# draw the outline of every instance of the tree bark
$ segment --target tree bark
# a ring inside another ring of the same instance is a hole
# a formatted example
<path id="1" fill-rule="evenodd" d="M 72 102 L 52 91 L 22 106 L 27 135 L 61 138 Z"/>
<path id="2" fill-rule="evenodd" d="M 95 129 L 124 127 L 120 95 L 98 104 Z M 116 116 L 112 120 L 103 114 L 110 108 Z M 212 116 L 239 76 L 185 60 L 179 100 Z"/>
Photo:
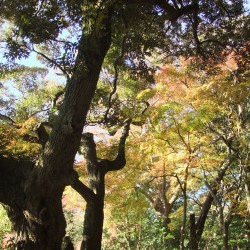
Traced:
<path id="1" fill-rule="evenodd" d="M 250 166 L 246 165 L 248 166 L 245 166 L 243 170 L 245 175 L 245 189 L 246 197 L 247 205 L 248 215 L 248 219 L 250 219 Z"/>
<path id="2" fill-rule="evenodd" d="M 81 250 L 97 250 L 101 249 L 102 235 L 103 226 L 104 214 L 103 210 L 104 206 L 104 199 L 103 199 L 99 197 L 92 203 L 88 202 L 86 207 L 84 221 L 83 235 L 83 239 L 81 247 Z"/>
<path id="3" fill-rule="evenodd" d="M 185 249 L 184 240 L 185 242 L 186 230 L 187 212 L 187 183 L 188 179 L 189 163 L 188 164 L 185 169 L 184 175 L 183 186 L 178 176 L 177 175 L 177 179 L 181 188 L 183 196 L 183 219 L 181 228 L 180 233 L 180 247 L 179 245 L 180 250 L 184 250 Z"/>
<path id="4" fill-rule="evenodd" d="M 88 110 L 95 91 L 104 58 L 111 44 L 111 22 L 114 5 L 119 1 L 111 0 L 109 1 L 90 1 L 91 6 L 98 2 L 95 15 L 89 15 L 91 20 L 85 20 L 81 38 L 79 42 L 78 52 L 74 67 L 71 76 L 66 85 L 65 97 L 57 119 L 46 144 L 44 142 L 44 148 L 40 163 L 37 167 L 34 163 L 26 163 L 5 158 L 1 156 L 0 160 L 1 164 L 0 168 L 1 172 L 0 179 L 0 201 L 10 206 L 13 214 L 17 215 L 25 222 L 21 225 L 26 227 L 24 237 L 24 242 L 32 242 L 34 250 L 60 250 L 65 232 L 66 223 L 63 213 L 61 199 L 65 186 L 71 185 L 81 192 L 82 196 L 86 198 L 88 204 L 87 213 L 96 218 L 95 213 L 102 213 L 94 207 L 93 203 L 88 203 L 98 195 L 79 181 L 77 176 L 73 169 L 74 158 L 79 147 L 83 128 Z M 107 171 L 117 170 L 125 164 L 124 151 L 124 145 L 118 149 L 118 157 L 107 165 Z M 179 16 L 190 13 L 197 6 L 191 5 L 173 12 L 165 5 L 163 9 L 170 14 L 175 14 L 169 20 L 177 19 Z M 163 1 L 150 1 L 151 6 L 159 4 Z M 24 244 L 20 249 L 30 249 L 30 244 Z M 102 206 L 102 203 L 98 203 L 98 209 Z M 20 165 L 26 166 L 21 170 Z M 11 166 L 10 170 L 5 166 Z M 86 4 L 87 9 L 90 5 Z M 86 229 L 88 224 L 86 221 Z M 100 214 L 100 221 L 102 217 Z"/>
<path id="5" fill-rule="evenodd" d="M 109 171 L 113 171 L 121 169 L 125 166 L 126 162 L 125 157 L 125 143 L 128 136 L 129 129 L 131 120 L 127 120 L 118 146 L 118 152 L 116 158 L 112 161 L 105 159 L 98 159 L 96 151 L 96 146 L 92 134 L 88 133 L 83 135 L 83 153 L 87 161 L 87 168 L 88 176 L 90 187 L 82 187 L 81 191 L 77 186 L 73 184 L 72 187 L 76 189 L 85 199 L 87 203 L 84 217 L 83 238 L 81 246 L 81 250 L 100 250 L 101 248 L 103 226 L 104 214 L 103 207 L 104 209 L 105 187 L 105 176 Z M 86 193 L 88 194 L 86 197 Z"/>
<path id="6" fill-rule="evenodd" d="M 198 250 L 198 245 L 196 232 L 195 223 L 195 215 L 196 214 L 192 213 L 190 215 L 190 249 L 193 250 Z"/>
<path id="7" fill-rule="evenodd" d="M 211 207 L 213 201 L 213 197 L 211 194 L 211 192 L 209 192 L 205 201 L 203 204 L 198 220 L 196 224 L 196 232 L 197 242 L 199 243 L 201 239 L 201 238 L 204 228 L 208 213 Z M 230 160 L 229 163 L 226 164 L 222 166 L 215 181 L 212 186 L 212 190 L 214 194 L 217 194 L 219 187 L 218 189 L 218 184 L 223 178 L 230 164 Z"/>
<path id="8" fill-rule="evenodd" d="M 83 32 L 79 45 L 78 53 L 71 79 L 67 82 L 64 102 L 55 125 L 44 148 L 41 165 L 35 166 L 30 163 L 33 167 L 27 176 L 18 168 L 19 162 L 13 168 L 17 176 L 12 177 L 12 171 L 6 170 L 7 159 L 1 158 L 4 168 L 1 167 L 1 183 L 0 200 L 6 204 L 16 209 L 22 211 L 29 227 L 28 239 L 32 239 L 34 245 L 34 249 L 41 250 L 60 250 L 65 231 L 66 225 L 63 213 L 61 199 L 65 186 L 70 184 L 75 177 L 73 169 L 74 158 L 80 143 L 83 128 L 92 98 L 94 94 L 104 58 L 111 44 L 111 25 L 112 7 L 115 1 L 110 1 L 106 5 L 104 9 L 97 14 L 96 19 L 97 27 L 89 27 L 90 33 L 85 35 Z M 20 173 L 21 177 L 19 181 L 17 177 Z M 9 159 L 8 164 L 12 164 Z M 6 194 L 2 191 L 7 190 Z M 26 249 L 25 245 L 22 249 Z"/>

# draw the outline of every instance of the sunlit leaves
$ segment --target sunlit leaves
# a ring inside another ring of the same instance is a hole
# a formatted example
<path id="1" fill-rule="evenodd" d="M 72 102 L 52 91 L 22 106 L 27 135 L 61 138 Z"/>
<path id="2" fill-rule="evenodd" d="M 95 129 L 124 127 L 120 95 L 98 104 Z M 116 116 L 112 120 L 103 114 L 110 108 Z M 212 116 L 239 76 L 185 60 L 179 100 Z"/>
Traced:
<path id="1" fill-rule="evenodd" d="M 0 237 L 1 247 L 5 247 L 3 244 L 2 246 L 3 240 L 8 235 L 5 235 L 11 231 L 11 226 L 10 222 L 7 217 L 6 212 L 2 206 L 1 204 L 0 207 Z M 7 243 L 6 241 L 5 243 Z"/>
<path id="2" fill-rule="evenodd" d="M 178 194 L 170 216 L 172 220 L 168 227 L 173 231 L 179 227 L 183 217 L 182 193 L 180 190 L 186 186 L 186 191 L 189 197 L 188 206 L 193 207 L 199 214 L 199 208 L 205 200 L 208 190 L 203 182 L 213 183 L 218 171 L 227 161 L 231 150 L 238 151 L 239 146 L 242 153 L 240 157 L 248 157 L 245 153 L 248 149 L 248 145 L 243 143 L 248 132 L 248 127 L 242 126 L 242 120 L 248 125 L 248 115 L 249 85 L 248 81 L 239 81 L 235 75 L 237 63 L 230 57 L 226 63 L 211 68 L 207 71 L 191 71 L 190 62 L 186 62 L 180 59 L 177 66 L 164 66 L 156 76 L 157 84 L 138 93 L 137 98 L 146 100 L 150 105 L 146 112 L 147 118 L 147 123 L 141 135 L 139 152 L 141 156 L 139 160 L 134 159 L 137 167 L 141 169 L 140 178 L 137 188 L 150 199 L 156 199 L 157 196 L 164 197 L 165 201 L 170 201 L 174 194 Z M 234 204 L 239 204 L 232 209 L 233 216 L 240 213 L 243 217 L 242 208 L 245 203 L 238 187 L 230 188 L 231 183 L 236 180 L 242 189 L 239 178 L 243 178 L 239 161 L 235 155 L 231 163 L 229 172 L 219 186 L 218 197 L 227 206 Z M 164 193 L 159 192 L 159 187 L 163 188 L 164 176 L 166 179 Z M 224 215 L 227 216 L 227 210 Z"/>
<path id="3" fill-rule="evenodd" d="M 32 129 L 36 123 L 37 122 L 32 119 L 32 121 L 28 121 L 22 124 L 19 124 L 20 127 L 17 130 L 15 127 L 5 124 L 0 124 L 0 137 L 1 141 L 0 152 L 3 155 L 16 158 L 20 158 L 35 159 L 37 155 L 41 150 L 41 146 L 37 143 L 37 137 L 35 133 Z"/>
<path id="4" fill-rule="evenodd" d="M 41 151 L 41 147 L 39 144 L 39 139 L 35 131 L 35 128 L 39 122 L 53 118 L 55 110 L 52 107 L 55 94 L 63 88 L 49 80 L 44 80 L 48 72 L 47 69 L 41 68 L 31 68 L 23 66 L 19 66 L 15 65 L 2 65 L 2 71 L 1 78 L 2 82 L 1 91 L 1 121 L 0 119 L 1 154 L 19 158 L 28 158 L 34 159 L 37 154 Z"/>

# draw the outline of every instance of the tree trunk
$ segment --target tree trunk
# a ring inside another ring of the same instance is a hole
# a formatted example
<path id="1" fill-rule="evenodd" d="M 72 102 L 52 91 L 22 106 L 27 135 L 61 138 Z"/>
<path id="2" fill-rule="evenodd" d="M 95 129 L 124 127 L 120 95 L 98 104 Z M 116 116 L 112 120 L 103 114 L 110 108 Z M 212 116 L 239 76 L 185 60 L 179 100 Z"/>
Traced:
<path id="1" fill-rule="evenodd" d="M 205 201 L 203 204 L 198 220 L 196 224 L 196 228 L 197 242 L 199 243 L 201 239 L 201 238 L 204 228 L 208 213 L 211 207 L 213 200 L 213 198 L 210 192 L 209 192 Z M 221 168 L 215 181 L 212 186 L 212 192 L 216 195 L 218 191 L 218 184 L 223 178 L 231 162 L 229 159 L 229 162 L 221 167 Z"/>
<path id="2" fill-rule="evenodd" d="M 65 186 L 70 185 L 80 192 L 87 202 L 92 200 L 97 194 L 80 182 L 77 175 L 73 170 L 74 158 L 79 147 L 83 128 L 88 110 L 95 91 L 104 58 L 111 44 L 111 22 L 114 5 L 120 1 L 114 0 L 108 1 L 91 1 L 84 6 L 87 8 L 91 5 L 92 13 L 83 17 L 83 23 L 82 36 L 79 42 L 76 61 L 66 85 L 65 97 L 57 119 L 49 137 L 48 141 L 44 146 L 41 163 L 37 166 L 31 163 L 27 164 L 22 161 L 7 160 L 1 156 L 0 160 L 2 164 L 0 166 L 1 171 L 0 180 L 0 201 L 10 206 L 14 215 L 12 220 L 15 221 L 15 216 L 21 219 L 22 223 L 16 223 L 16 227 L 20 228 L 20 232 L 25 232 L 23 235 L 25 242 L 32 242 L 34 250 L 59 250 L 65 234 L 65 229 L 66 225 L 62 209 L 61 199 Z M 185 14 L 191 13 L 198 8 L 197 4 L 189 5 L 176 11 L 169 10 L 169 4 L 165 3 L 162 8 L 172 16 L 167 18 L 172 21 Z M 122 157 L 118 157 L 107 165 L 107 172 L 121 168 L 124 164 L 124 149 L 119 148 L 118 155 L 122 155 Z M 162 5 L 162 1 L 151 1 L 151 5 L 159 4 Z M 12 165 L 13 172 L 6 168 L 4 164 Z M 21 249 L 30 249 L 29 244 L 22 245 Z M 31 166 L 23 169 L 20 168 L 20 164 Z M 87 210 L 87 214 L 93 212 Z M 96 213 L 95 207 L 92 207 Z"/>
<path id="3" fill-rule="evenodd" d="M 103 226 L 104 214 L 103 210 L 104 204 L 104 199 L 100 197 L 93 202 L 88 202 L 86 207 L 84 221 L 83 235 L 83 239 L 81 247 L 81 250 L 97 250 L 101 249 L 102 235 Z"/>
<path id="4" fill-rule="evenodd" d="M 186 232 L 186 228 L 187 212 L 187 201 L 186 188 L 186 184 L 184 184 L 183 193 L 183 219 L 181 228 L 180 233 L 180 250 L 184 250 L 185 248 L 184 243 Z"/>
<path id="5" fill-rule="evenodd" d="M 198 245 L 196 232 L 195 223 L 195 215 L 196 214 L 192 213 L 190 215 L 190 249 L 193 250 L 198 250 Z"/>
<path id="6" fill-rule="evenodd" d="M 223 224 L 223 250 L 228 250 L 229 248 L 229 242 L 228 244 L 229 236 L 229 224 L 225 222 Z"/>
<path id="7" fill-rule="evenodd" d="M 125 158 L 125 142 L 128 135 L 130 123 L 132 121 L 128 120 L 127 121 L 119 143 L 117 156 L 114 161 L 110 161 L 105 159 L 101 159 L 97 158 L 96 146 L 92 134 L 87 133 L 83 135 L 83 146 L 84 148 L 83 153 L 87 161 L 87 165 L 88 177 L 90 185 L 89 192 L 91 195 L 85 199 L 87 203 L 85 212 L 83 232 L 83 238 L 81 246 L 81 250 L 101 250 L 102 235 L 103 229 L 104 212 L 105 184 L 105 176 L 109 171 L 113 171 L 118 170 L 124 167 L 126 163 Z"/>
<path id="8" fill-rule="evenodd" d="M 177 178 L 178 181 L 182 191 L 183 197 L 183 219 L 181 228 L 180 233 L 180 250 L 184 250 L 185 249 L 184 242 L 186 234 L 186 230 L 187 212 L 187 183 L 188 177 L 189 165 L 189 163 L 185 169 L 184 178 L 183 187 L 182 184 L 178 177 Z"/>
<path id="9" fill-rule="evenodd" d="M 79 43 L 77 59 L 73 71 L 71 79 L 68 79 L 64 101 L 58 117 L 43 151 L 42 161 L 39 166 L 29 163 L 34 167 L 26 173 L 18 168 L 20 164 L 17 160 L 13 168 L 16 175 L 1 165 L 1 174 L 0 191 L 0 200 L 22 215 L 23 224 L 21 226 L 27 228 L 23 231 L 28 232 L 23 235 L 25 242 L 32 241 L 34 250 L 60 250 L 65 232 L 66 225 L 63 213 L 61 200 L 64 189 L 66 185 L 70 185 L 76 179 L 76 175 L 73 170 L 73 166 L 75 155 L 79 147 L 83 128 L 92 98 L 94 94 L 104 58 L 111 44 L 111 24 L 112 6 L 113 4 L 111 0 L 98 14 L 95 21 L 90 24 L 97 23 L 98 27 L 89 27 L 90 34 L 83 34 Z M 7 159 L 1 158 L 3 164 L 7 163 Z M 20 249 L 29 249 L 28 246 L 24 246 Z M 8 160 L 10 166 L 14 160 Z M 19 173 L 22 178 L 18 178 Z"/>
<path id="10" fill-rule="evenodd" d="M 247 203 L 248 217 L 249 220 L 250 218 L 250 166 L 246 165 L 243 169 L 244 172 L 245 186 L 246 199 Z"/>

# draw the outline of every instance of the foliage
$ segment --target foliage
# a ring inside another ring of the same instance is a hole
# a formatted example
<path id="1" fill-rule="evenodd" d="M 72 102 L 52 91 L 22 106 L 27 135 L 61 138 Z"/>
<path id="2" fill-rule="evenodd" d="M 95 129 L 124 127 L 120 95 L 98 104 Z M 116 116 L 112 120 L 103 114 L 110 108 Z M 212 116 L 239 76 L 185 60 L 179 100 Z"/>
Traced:
<path id="1" fill-rule="evenodd" d="M 227 61 L 225 65 L 219 65 L 212 71 L 197 73 L 188 70 L 190 66 L 180 59 L 178 68 L 167 65 L 156 76 L 157 84 L 153 87 L 142 91 L 137 98 L 145 98 L 151 104 L 147 111 L 148 122 L 143 131 L 138 137 L 140 147 L 127 152 L 128 156 L 128 165 L 137 166 L 136 175 L 137 182 L 134 187 L 151 202 L 151 207 L 158 211 L 164 202 L 170 202 L 172 197 L 176 197 L 170 214 L 168 214 L 170 221 L 168 228 L 178 243 L 180 235 L 176 232 L 183 222 L 183 187 L 188 196 L 187 213 L 194 212 L 198 214 L 209 191 L 205 183 L 212 184 L 217 173 L 224 164 L 231 158 L 230 169 L 221 182 L 214 205 L 219 206 L 218 200 L 224 208 L 223 213 L 225 218 L 232 218 L 232 225 L 238 217 L 242 227 L 247 216 L 245 199 L 240 190 L 244 189 L 243 179 L 245 175 L 242 171 L 241 161 L 248 161 L 248 154 L 243 153 L 248 151 L 248 145 L 243 143 L 245 136 L 248 136 L 248 115 L 249 85 L 248 81 L 236 82 L 231 70 L 235 70 L 235 61 Z M 222 246 L 222 230 L 218 219 L 215 225 L 215 218 L 219 213 L 219 208 L 216 212 L 212 210 L 204 232 L 203 247 L 217 248 Z M 228 244 L 233 244 L 234 236 L 230 233 L 234 231 L 234 226 L 229 226 L 230 239 Z M 244 242 L 243 234 L 238 242 Z M 188 238 L 188 226 L 185 233 Z M 241 126 L 243 119 L 245 126 Z M 214 229 L 211 230 L 210 222 Z M 165 213 L 161 213 L 162 219 Z M 232 140 L 229 145 L 228 140 Z M 138 160 L 137 155 L 141 156 Z"/>
<path id="2" fill-rule="evenodd" d="M 72 167 L 80 143 L 83 126 L 97 124 L 97 128 L 107 128 L 110 135 L 115 135 L 126 118 L 133 118 L 132 135 L 127 145 L 127 169 L 106 176 L 107 212 L 114 226 L 107 224 L 106 233 L 110 239 L 105 242 L 107 249 L 160 248 L 182 248 L 188 246 L 188 215 L 193 209 L 197 216 L 204 206 L 207 197 L 212 196 L 215 208 L 209 212 L 208 225 L 218 217 L 218 221 L 212 230 L 217 234 L 214 240 L 206 225 L 205 232 L 208 237 L 201 240 L 202 245 L 225 245 L 225 224 L 231 225 L 229 232 L 230 237 L 229 244 L 233 245 L 235 240 L 233 229 L 243 225 L 247 203 L 242 191 L 249 183 L 249 73 L 247 56 L 249 49 L 249 16 L 244 11 L 244 1 L 174 1 L 151 0 L 147 1 L 88 1 L 72 0 L 52 1 L 2 0 L 0 20 L 4 27 L 1 31 L 4 62 L 0 66 L 1 86 L 0 113 L 0 154 L 13 158 L 34 160 L 41 157 L 30 174 L 23 174 L 22 193 L 25 198 L 20 207 L 32 235 L 29 239 L 37 238 L 46 240 L 42 244 L 51 246 L 55 243 L 58 248 L 64 235 L 65 226 L 61 204 L 62 192 L 68 184 L 74 187 L 90 205 L 97 194 L 80 180 Z M 48 69 L 21 66 L 14 63 L 18 59 L 28 58 L 33 51 L 48 68 L 53 68 L 65 77 L 66 87 L 44 79 Z M 75 211 L 64 209 L 70 225 L 68 229 L 72 237 L 78 240 L 79 234 Z M 106 151 L 110 143 L 105 138 L 98 146 L 99 154 L 106 159 L 114 159 L 115 146 Z M 44 141 L 37 131 L 37 124 L 46 124 L 43 131 L 46 135 Z M 37 235 L 36 225 L 46 230 L 46 236 Z M 79 174 L 86 178 L 87 171 L 79 170 Z M 241 234 L 239 244 L 245 243 Z M 123 197 L 118 204 L 117 197 Z M 52 214 L 54 220 L 48 220 Z M 58 235 L 53 233 L 58 228 Z M 31 214 L 25 217 L 26 212 Z M 115 239 L 112 234 L 115 230 Z"/>
<path id="3" fill-rule="evenodd" d="M 174 236 L 170 233 L 166 231 L 162 224 L 162 218 L 156 215 L 152 210 L 148 209 L 148 210 L 144 212 L 143 217 L 136 217 L 128 212 L 124 216 L 127 220 L 118 222 L 117 220 L 107 229 L 105 230 L 104 237 L 104 243 L 103 245 L 104 249 L 169 249 L 171 246 L 171 249 L 175 249 L 173 243 Z"/>
<path id="4" fill-rule="evenodd" d="M 13 67 L 3 69 L 3 73 L 1 76 L 3 86 L 2 87 L 3 113 L 1 113 L 0 128 L 0 136 L 2 142 L 0 148 L 2 154 L 22 158 L 32 158 L 41 151 L 38 140 L 39 140 L 38 136 L 35 131 L 35 127 L 41 122 L 48 120 L 52 123 L 57 110 L 57 108 L 53 101 L 57 92 L 62 90 L 62 86 L 49 80 L 44 79 L 48 72 L 46 68 L 31 68 L 23 66 L 14 65 Z M 4 105 L 6 102 L 7 106 Z"/>
<path id="5" fill-rule="evenodd" d="M 0 242 L 2 242 L 6 234 L 11 232 L 11 225 L 6 213 L 3 207 L 2 206 L 1 204 L 0 206 Z"/>

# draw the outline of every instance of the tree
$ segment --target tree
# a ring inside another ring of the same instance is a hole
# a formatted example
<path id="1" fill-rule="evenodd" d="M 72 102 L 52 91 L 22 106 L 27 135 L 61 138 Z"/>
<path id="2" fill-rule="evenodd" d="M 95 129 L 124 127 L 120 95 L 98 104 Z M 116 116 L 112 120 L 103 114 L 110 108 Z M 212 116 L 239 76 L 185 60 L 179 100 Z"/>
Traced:
<path id="1" fill-rule="evenodd" d="M 206 58 L 209 53 L 217 56 L 226 45 L 234 45 L 233 33 L 237 25 L 242 22 L 240 17 L 243 9 L 243 1 L 237 1 L 233 4 L 229 1 L 164 1 L 160 0 L 140 1 L 120 0 L 87 1 L 73 0 L 58 1 L 22 0 L 16 1 L 2 0 L 1 5 L 1 19 L 9 28 L 4 40 L 6 47 L 5 56 L 9 61 L 26 57 L 32 52 L 36 53 L 51 66 L 61 70 L 67 81 L 64 91 L 64 99 L 47 140 L 43 142 L 43 148 L 39 164 L 29 161 L 17 160 L 12 157 L 0 156 L 1 175 L 0 180 L 0 201 L 9 206 L 8 213 L 16 230 L 22 233 L 23 239 L 19 244 L 20 249 L 60 249 L 65 232 L 65 220 L 63 215 L 61 199 L 65 186 L 78 187 L 79 182 L 78 175 L 73 168 L 74 158 L 79 147 L 86 118 L 98 81 L 104 60 L 109 52 L 111 44 L 113 49 L 122 50 L 121 65 L 128 68 L 135 75 L 143 75 L 148 67 L 146 60 L 146 56 L 155 51 L 166 51 L 172 56 L 185 52 L 189 55 L 196 53 Z M 81 194 L 86 200 L 93 191 L 81 182 Z M 61 35 L 65 30 L 69 30 L 70 36 L 68 41 Z M 97 249 L 92 247 L 83 247 L 83 249 Z M 237 44 L 241 42 L 240 38 L 236 37 Z M 229 40 L 228 34 L 232 35 Z"/>
<path id="2" fill-rule="evenodd" d="M 186 61 L 180 59 L 177 67 L 172 65 L 164 65 L 156 77 L 156 85 L 152 88 L 142 92 L 138 97 L 145 98 L 151 104 L 147 111 L 149 115 L 147 129 L 143 134 L 141 141 L 143 161 L 137 164 L 144 165 L 144 171 L 142 175 L 147 176 L 147 180 L 142 179 L 137 185 L 153 204 L 156 199 L 156 211 L 164 211 L 164 205 L 168 203 L 168 195 L 175 192 L 175 188 L 171 179 L 175 177 L 178 181 L 182 195 L 177 191 L 174 203 L 178 204 L 178 199 L 182 199 L 178 209 L 183 213 L 181 237 L 180 238 L 180 248 L 184 248 L 184 240 L 187 233 L 187 213 L 190 212 L 190 245 L 191 249 L 197 249 L 199 243 L 206 241 L 202 237 L 203 231 L 207 232 L 205 224 L 211 214 L 210 209 L 218 208 L 217 212 L 220 216 L 221 240 L 226 250 L 230 241 L 228 240 L 230 222 L 235 218 L 235 214 L 241 213 L 247 219 L 246 213 L 240 211 L 236 208 L 244 203 L 246 208 L 247 199 L 241 195 L 244 188 L 244 180 L 248 180 L 243 170 L 246 165 L 241 163 L 248 160 L 248 146 L 244 142 L 249 133 L 248 128 L 248 106 L 249 90 L 244 87 L 248 85 L 249 79 L 239 66 L 233 54 L 225 62 L 207 70 L 189 71 L 190 64 Z M 173 217 L 173 203 L 167 216 Z M 168 185 L 163 185 L 159 180 L 167 178 Z M 240 71 L 236 81 L 235 70 Z M 199 215 L 196 222 L 194 212 Z M 158 198 L 158 187 L 161 193 Z"/>
<path id="3" fill-rule="evenodd" d="M 104 212 L 105 182 L 105 176 L 108 172 L 122 169 L 126 165 L 125 152 L 125 143 L 128 136 L 129 128 L 131 120 L 127 120 L 124 130 L 120 139 L 118 150 L 116 158 L 112 161 L 105 159 L 101 159 L 97 157 L 96 146 L 93 137 L 91 133 L 84 134 L 83 142 L 84 154 L 87 161 L 87 168 L 88 176 L 90 184 L 90 189 L 86 190 L 86 188 L 81 182 L 75 183 L 71 186 L 75 189 L 83 196 L 87 203 L 85 212 L 85 216 L 83 232 L 83 240 L 81 248 L 84 249 L 101 249 L 102 232 L 103 228 Z"/>

